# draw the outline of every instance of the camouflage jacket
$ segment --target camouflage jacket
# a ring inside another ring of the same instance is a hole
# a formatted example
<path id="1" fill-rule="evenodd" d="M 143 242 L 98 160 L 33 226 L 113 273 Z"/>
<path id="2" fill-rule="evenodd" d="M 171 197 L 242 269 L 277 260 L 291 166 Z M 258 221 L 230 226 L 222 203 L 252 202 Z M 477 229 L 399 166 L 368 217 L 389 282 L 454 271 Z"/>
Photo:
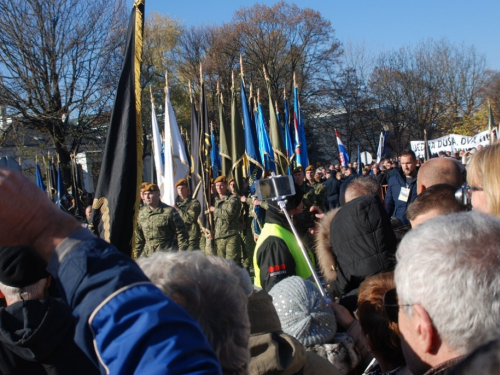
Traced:
<path id="1" fill-rule="evenodd" d="M 139 213 L 136 231 L 136 243 L 135 256 L 138 257 L 142 255 L 150 256 L 157 251 L 166 251 L 170 249 L 186 250 L 188 246 L 188 233 L 183 221 L 176 210 L 162 202 L 159 205 L 155 210 L 151 210 L 148 205 L 141 208 Z"/>
<path id="2" fill-rule="evenodd" d="M 189 245 L 188 249 L 193 250 L 197 247 L 199 247 L 199 242 L 201 234 L 200 227 L 198 223 L 198 219 L 201 212 L 201 207 L 200 202 L 196 199 L 189 197 L 182 201 L 177 196 L 176 203 L 179 210 L 178 212 L 184 223 L 188 231 L 189 239 Z"/>
<path id="3" fill-rule="evenodd" d="M 324 185 L 320 183 L 310 184 L 305 182 L 301 187 L 304 194 L 303 198 L 304 208 L 304 212 L 308 212 L 311 206 L 319 206 L 324 212 L 324 205 L 326 198 Z"/>
<path id="4" fill-rule="evenodd" d="M 215 210 L 213 213 L 215 224 L 215 233 L 214 238 L 216 239 L 229 237 L 238 234 L 241 230 L 241 204 L 239 196 L 235 195 L 226 195 L 220 199 L 216 197 L 214 206 Z"/>

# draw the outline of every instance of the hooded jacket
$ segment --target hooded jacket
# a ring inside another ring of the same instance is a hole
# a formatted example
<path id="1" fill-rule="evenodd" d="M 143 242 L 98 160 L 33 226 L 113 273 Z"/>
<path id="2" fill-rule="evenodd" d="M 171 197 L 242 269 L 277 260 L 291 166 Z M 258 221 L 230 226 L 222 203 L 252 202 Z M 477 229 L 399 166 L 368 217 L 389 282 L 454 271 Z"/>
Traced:
<path id="1" fill-rule="evenodd" d="M 316 249 L 319 263 L 327 284 L 335 284 L 334 293 L 339 297 L 356 290 L 365 278 L 379 273 L 393 270 L 395 265 L 395 254 L 397 246 L 397 239 L 391 226 L 390 219 L 383 206 L 379 196 L 369 195 L 352 200 L 339 209 L 331 212 L 321 221 L 318 233 Z"/>
<path id="2" fill-rule="evenodd" d="M 249 368 L 249 375 L 281 374 L 286 375 L 298 374 L 305 375 L 320 375 L 324 374 L 341 375 L 342 373 L 329 362 L 315 353 L 307 351 L 301 343 L 291 336 L 283 333 L 280 321 L 272 302 L 272 297 L 263 290 L 257 290 L 249 297 L 248 310 L 251 329 L 251 334 L 249 342 L 251 357 Z"/>
<path id="3" fill-rule="evenodd" d="M 99 374 L 99 371 L 76 345 L 73 339 L 74 329 L 74 324 L 69 307 L 56 299 L 50 298 L 43 300 L 29 300 L 24 302 L 18 302 L 0 310 L 0 374 L 28 374 L 32 375 L 43 374 Z"/>

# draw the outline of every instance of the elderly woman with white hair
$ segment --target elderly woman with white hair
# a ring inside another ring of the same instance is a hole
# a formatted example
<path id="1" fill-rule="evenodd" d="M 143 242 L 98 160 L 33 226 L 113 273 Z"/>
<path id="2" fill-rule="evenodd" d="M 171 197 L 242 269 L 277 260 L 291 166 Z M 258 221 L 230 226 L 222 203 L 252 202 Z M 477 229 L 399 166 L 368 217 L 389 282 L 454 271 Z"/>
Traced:
<path id="1" fill-rule="evenodd" d="M 252 284 L 246 271 L 238 267 L 233 262 L 217 257 L 207 257 L 199 251 L 188 252 L 168 253 L 160 252 L 148 257 L 140 258 L 136 261 L 144 272 L 156 286 L 185 309 L 199 324 L 218 357 L 224 374 L 247 374 L 250 357 L 249 347 L 250 325 L 247 310 L 248 296 L 253 290 Z"/>

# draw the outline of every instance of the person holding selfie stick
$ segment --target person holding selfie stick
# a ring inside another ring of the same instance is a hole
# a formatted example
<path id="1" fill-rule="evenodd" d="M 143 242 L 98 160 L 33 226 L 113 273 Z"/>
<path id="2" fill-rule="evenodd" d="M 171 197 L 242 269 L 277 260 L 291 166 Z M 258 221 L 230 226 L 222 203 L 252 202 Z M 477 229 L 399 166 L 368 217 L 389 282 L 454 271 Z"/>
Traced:
<path id="1" fill-rule="evenodd" d="M 317 283 L 317 285 L 321 285 L 317 276 L 314 271 L 314 257 L 311 251 L 304 248 L 291 221 L 290 215 L 301 213 L 303 209 L 301 189 L 295 185 L 295 194 L 286 196 L 275 195 L 273 200 L 268 200 L 269 208 L 266 213 L 265 223 L 256 245 L 254 256 L 254 264 L 255 274 L 254 285 L 268 291 L 281 280 L 291 276 L 299 276 Z M 273 176 L 270 180 L 275 182 Z M 304 254 L 308 254 L 309 260 Z"/>

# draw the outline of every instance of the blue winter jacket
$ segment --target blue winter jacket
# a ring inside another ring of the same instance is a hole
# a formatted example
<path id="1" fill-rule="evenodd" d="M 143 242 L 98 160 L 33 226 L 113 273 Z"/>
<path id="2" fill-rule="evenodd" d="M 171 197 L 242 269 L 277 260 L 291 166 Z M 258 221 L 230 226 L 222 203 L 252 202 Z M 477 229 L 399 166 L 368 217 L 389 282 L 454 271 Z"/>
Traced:
<path id="1" fill-rule="evenodd" d="M 405 215 L 408 205 L 417 197 L 417 175 L 407 183 L 406 177 L 400 169 L 399 173 L 392 174 L 388 179 L 388 185 L 387 192 L 385 196 L 385 205 L 387 213 L 392 217 L 395 217 L 402 221 L 403 225 L 408 225 L 411 223 L 406 219 Z M 400 193 L 402 187 L 408 187 L 410 190 L 410 194 L 407 201 L 399 200 Z"/>
<path id="2" fill-rule="evenodd" d="M 117 374 L 221 374 L 221 369 L 216 356 L 198 325 L 189 314 L 155 287 L 142 272 L 135 262 L 118 251 L 110 244 L 93 236 L 86 228 L 74 233 L 58 246 L 48 266 L 49 272 L 57 279 L 58 285 L 70 307 L 76 320 L 75 341 L 80 347 L 96 364 L 100 364 L 102 373 Z"/>

